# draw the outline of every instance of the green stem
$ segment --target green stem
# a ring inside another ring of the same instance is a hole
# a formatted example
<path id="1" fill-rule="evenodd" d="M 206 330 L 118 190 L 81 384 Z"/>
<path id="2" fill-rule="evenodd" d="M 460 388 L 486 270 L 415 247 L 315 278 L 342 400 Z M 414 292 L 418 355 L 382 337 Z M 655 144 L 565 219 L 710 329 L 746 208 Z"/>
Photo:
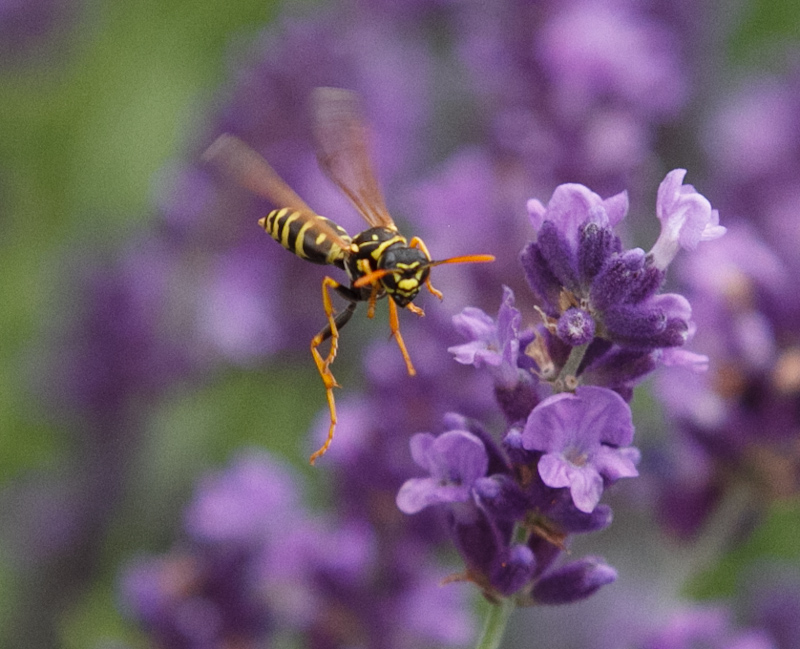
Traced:
<path id="1" fill-rule="evenodd" d="M 589 343 L 584 344 L 584 345 L 573 347 L 567 360 L 559 374 L 556 382 L 565 385 L 567 377 L 575 377 L 581 362 L 588 348 Z"/>
<path id="2" fill-rule="evenodd" d="M 515 607 L 514 601 L 509 598 L 504 598 L 497 604 L 490 604 L 486 615 L 483 632 L 477 645 L 476 649 L 498 649 L 507 625 L 508 620 Z"/>

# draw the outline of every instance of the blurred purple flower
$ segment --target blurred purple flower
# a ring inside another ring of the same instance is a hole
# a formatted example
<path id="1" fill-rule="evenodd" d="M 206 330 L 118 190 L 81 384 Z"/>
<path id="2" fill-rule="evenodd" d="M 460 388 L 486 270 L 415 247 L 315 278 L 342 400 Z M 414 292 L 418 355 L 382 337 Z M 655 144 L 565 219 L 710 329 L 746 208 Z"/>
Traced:
<path id="1" fill-rule="evenodd" d="M 693 365 L 667 367 L 657 381 L 657 393 L 678 432 L 669 451 L 673 459 L 661 477 L 662 517 L 672 531 L 685 538 L 695 533 L 734 484 L 757 490 L 760 502 L 792 496 L 800 490 L 800 460 L 796 448 L 797 431 L 796 398 L 800 390 L 800 344 L 795 319 L 800 310 L 784 261 L 748 228 L 735 225 L 723 239 L 708 244 L 702 255 L 691 255 L 680 268 L 689 296 L 697 307 L 694 312 L 698 329 L 692 345 L 710 359 L 708 373 L 691 372 Z M 694 471 L 683 471 L 690 458 Z"/>
<path id="2" fill-rule="evenodd" d="M 500 150 L 506 170 L 521 169 L 544 189 L 566 181 L 581 181 L 607 192 L 627 184 L 647 162 L 658 125 L 671 121 L 686 104 L 690 85 L 687 63 L 697 37 L 687 22 L 675 21 L 664 7 L 625 1 L 598 3 L 575 1 L 526 5 L 510 0 L 487 7 L 478 3 L 467 4 L 458 24 L 459 48 L 478 96 L 490 109 L 491 142 Z"/>
<path id="3" fill-rule="evenodd" d="M 445 575 L 433 564 L 430 547 L 398 534 L 386 535 L 382 544 L 377 540 L 388 531 L 372 526 L 364 517 L 367 512 L 350 512 L 337 518 L 310 514 L 298 496 L 299 479 L 262 452 L 242 454 L 227 469 L 211 474 L 201 481 L 184 518 L 188 540 L 163 556 L 137 559 L 126 571 L 121 582 L 121 601 L 125 613 L 140 623 L 150 638 L 166 649 L 221 646 L 234 642 L 262 644 L 278 636 L 316 645 L 411 647 L 437 642 L 448 646 L 463 645 L 473 634 L 461 589 L 431 589 Z M 398 623 L 398 614 L 426 612 L 422 617 Z M 444 619 L 449 623 L 440 626 L 432 621 Z"/>
<path id="4" fill-rule="evenodd" d="M 691 649 L 698 646 L 710 647 L 708 649 L 777 649 L 768 633 L 762 629 L 740 629 L 733 623 L 729 611 L 720 606 L 697 606 L 678 612 L 659 630 L 654 632 L 640 644 L 643 649 Z"/>
<path id="5" fill-rule="evenodd" d="M 50 57 L 54 46 L 64 45 L 64 35 L 75 22 L 82 8 L 82 2 L 78 0 L 1 0 L 0 5 L 0 68 L 12 63 L 26 62 L 41 54 Z"/>
<path id="6" fill-rule="evenodd" d="M 536 45 L 543 67 L 553 81 L 556 108 L 576 120 L 582 118 L 590 108 L 602 103 L 609 96 L 650 116 L 671 115 L 684 103 L 687 89 L 676 44 L 676 35 L 666 26 L 646 16 L 635 3 L 624 0 L 600 3 L 580 1 L 556 3 L 557 8 L 543 26 Z"/>
<path id="7" fill-rule="evenodd" d="M 283 466 L 264 453 L 251 452 L 241 455 L 223 471 L 204 476 L 196 487 L 194 497 L 184 514 L 184 528 L 189 536 L 197 542 L 223 545 L 228 544 L 246 547 L 254 543 L 263 543 L 270 529 L 280 526 L 291 526 L 294 517 L 302 514 L 298 481 L 288 467 Z"/>

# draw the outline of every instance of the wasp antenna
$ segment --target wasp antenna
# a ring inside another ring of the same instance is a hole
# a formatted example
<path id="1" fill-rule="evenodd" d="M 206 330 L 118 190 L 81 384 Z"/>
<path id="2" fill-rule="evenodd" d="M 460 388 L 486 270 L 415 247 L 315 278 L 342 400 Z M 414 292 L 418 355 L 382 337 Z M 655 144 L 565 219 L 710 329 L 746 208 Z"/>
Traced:
<path id="1" fill-rule="evenodd" d="M 455 257 L 442 260 L 436 260 L 426 264 L 427 267 L 431 267 L 445 264 L 468 263 L 486 263 L 495 261 L 495 257 L 492 255 L 468 255 Z"/>

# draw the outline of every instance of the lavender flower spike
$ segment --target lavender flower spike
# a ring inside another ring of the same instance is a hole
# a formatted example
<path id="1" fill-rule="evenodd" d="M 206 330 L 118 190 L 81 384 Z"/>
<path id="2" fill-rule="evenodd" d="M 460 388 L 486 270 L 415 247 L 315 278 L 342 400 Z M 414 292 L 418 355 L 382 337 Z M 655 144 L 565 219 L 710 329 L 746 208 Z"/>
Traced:
<path id="1" fill-rule="evenodd" d="M 569 487 L 573 502 L 581 512 L 591 513 L 599 501 L 603 490 L 604 478 L 612 482 L 623 477 L 633 477 L 638 475 L 635 465 L 639 458 L 639 450 L 628 446 L 633 440 L 634 430 L 630 408 L 618 394 L 609 389 L 593 386 L 580 386 L 575 394 L 561 393 L 545 399 L 532 411 L 522 432 L 522 442 L 525 449 L 545 452 L 538 464 L 539 474 L 545 484 L 553 488 Z"/>
<path id="2" fill-rule="evenodd" d="M 442 503 L 463 502 L 469 500 L 472 486 L 475 480 L 484 476 L 488 468 L 488 457 L 484 444 L 477 436 L 463 430 L 452 430 L 444 433 L 437 438 L 429 433 L 420 433 L 413 436 L 410 441 L 412 456 L 416 463 L 429 471 L 430 477 L 409 479 L 402 486 L 396 498 L 398 509 L 407 514 L 415 514 L 430 505 Z"/>
<path id="3" fill-rule="evenodd" d="M 664 270 L 670 263 L 680 248 L 694 250 L 700 241 L 708 241 L 721 237 L 726 231 L 725 227 L 719 225 L 719 214 L 705 197 L 697 192 L 692 185 L 682 185 L 683 179 L 687 173 L 685 169 L 676 169 L 668 173 L 658 188 L 656 211 L 662 227 L 660 235 L 650 253 L 657 268 Z"/>

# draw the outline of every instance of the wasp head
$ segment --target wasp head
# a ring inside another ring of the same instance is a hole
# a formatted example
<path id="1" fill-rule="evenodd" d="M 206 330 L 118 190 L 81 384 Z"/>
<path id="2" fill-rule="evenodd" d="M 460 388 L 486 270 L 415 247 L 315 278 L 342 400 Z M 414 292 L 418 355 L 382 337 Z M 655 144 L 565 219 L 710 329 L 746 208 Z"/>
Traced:
<path id="1" fill-rule="evenodd" d="M 379 260 L 378 268 L 389 272 L 380 279 L 385 290 L 400 307 L 405 307 L 414 300 L 430 273 L 430 260 L 421 249 L 402 246 L 397 246 L 386 250 Z"/>

